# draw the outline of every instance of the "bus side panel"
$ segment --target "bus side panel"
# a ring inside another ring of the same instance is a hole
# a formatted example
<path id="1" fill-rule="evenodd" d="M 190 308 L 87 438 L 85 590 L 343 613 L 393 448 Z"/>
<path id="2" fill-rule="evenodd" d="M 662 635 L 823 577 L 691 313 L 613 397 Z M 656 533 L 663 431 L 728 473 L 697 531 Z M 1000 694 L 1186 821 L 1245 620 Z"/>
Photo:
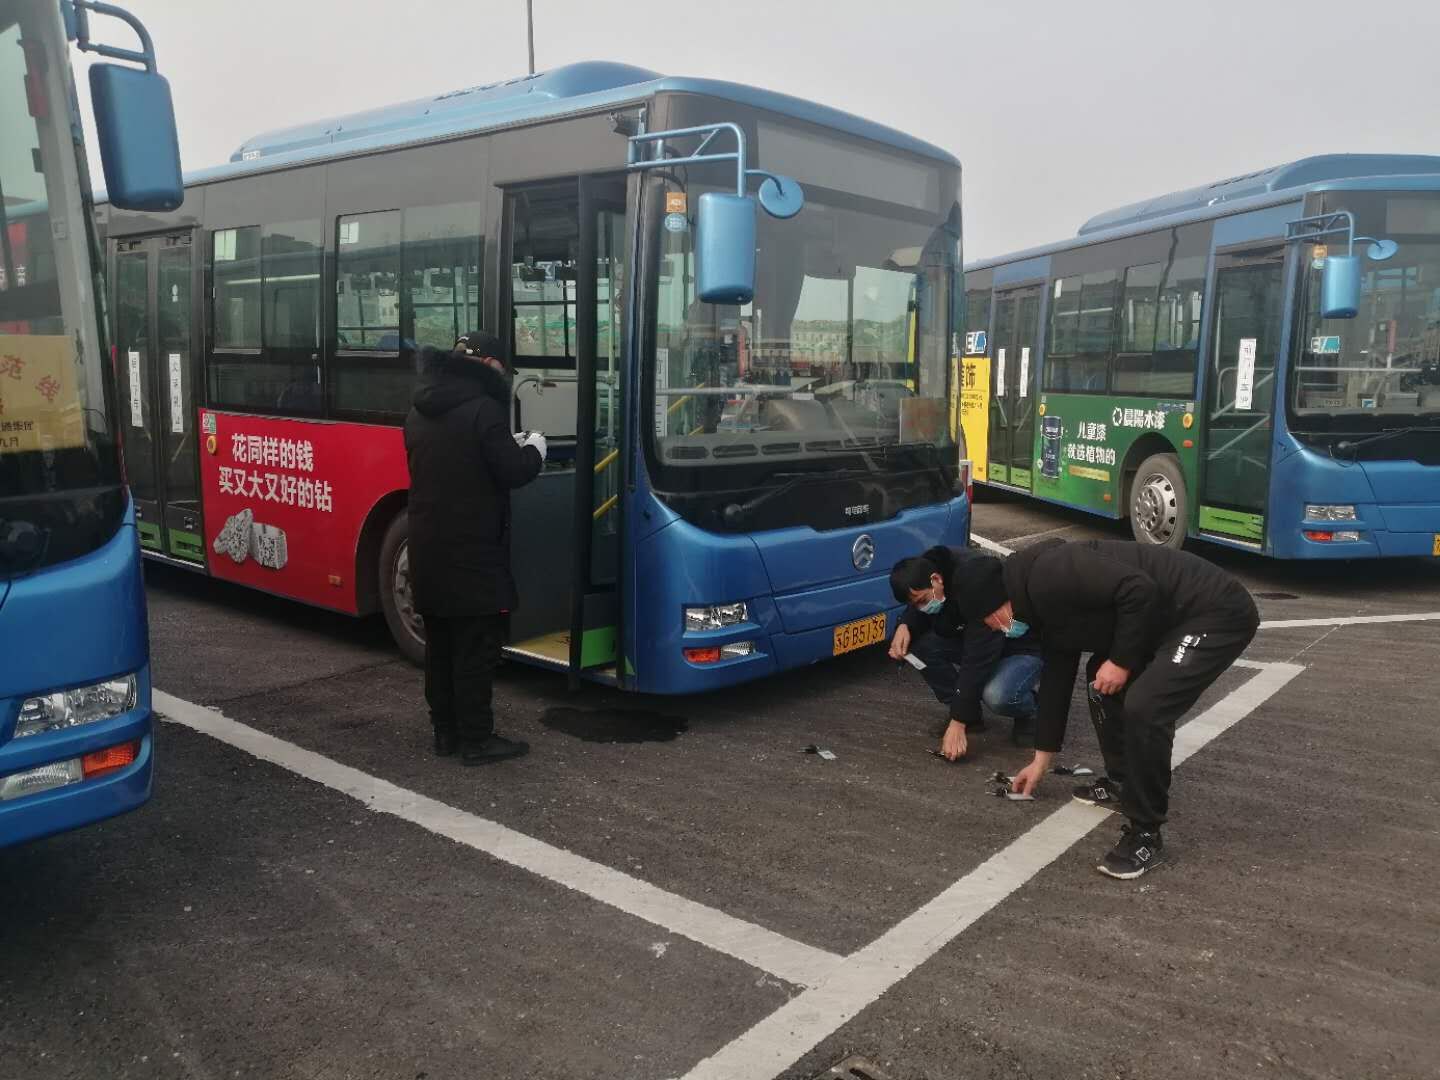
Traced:
<path id="1" fill-rule="evenodd" d="M 1041 395 L 1033 495 L 1114 518 L 1122 516 L 1129 510 L 1123 505 L 1125 469 L 1138 467 L 1139 459 L 1153 452 L 1176 452 L 1187 482 L 1194 488 L 1197 465 L 1195 442 L 1195 402 L 1191 400 L 1097 396 L 1051 392 Z M 1143 439 L 1146 448 L 1131 451 Z"/>
<path id="2" fill-rule="evenodd" d="M 215 577 L 351 614 L 357 613 L 356 550 L 368 512 L 385 495 L 410 486 L 402 433 L 398 427 L 270 418 L 202 409 L 201 477 L 207 559 Z"/>

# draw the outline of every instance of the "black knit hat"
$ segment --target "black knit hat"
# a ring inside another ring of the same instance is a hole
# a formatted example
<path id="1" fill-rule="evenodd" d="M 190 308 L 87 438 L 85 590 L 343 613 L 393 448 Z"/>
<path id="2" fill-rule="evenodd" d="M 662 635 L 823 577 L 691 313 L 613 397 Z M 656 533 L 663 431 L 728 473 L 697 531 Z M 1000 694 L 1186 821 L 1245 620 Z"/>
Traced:
<path id="1" fill-rule="evenodd" d="M 1003 580 L 1003 563 L 993 556 L 971 553 L 957 562 L 952 580 L 957 587 L 956 600 L 966 620 L 981 620 L 998 609 L 1009 599 Z"/>
<path id="2" fill-rule="evenodd" d="M 481 330 L 473 330 L 458 338 L 454 347 L 454 351 L 476 359 L 488 357 L 504 362 L 504 347 L 497 335 Z"/>

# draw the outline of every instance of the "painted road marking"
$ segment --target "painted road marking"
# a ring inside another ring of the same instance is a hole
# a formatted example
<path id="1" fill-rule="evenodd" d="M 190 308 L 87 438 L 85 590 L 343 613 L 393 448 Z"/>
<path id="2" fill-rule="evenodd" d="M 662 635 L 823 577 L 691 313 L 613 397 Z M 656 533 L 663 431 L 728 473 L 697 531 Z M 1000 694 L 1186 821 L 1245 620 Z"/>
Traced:
<path id="1" fill-rule="evenodd" d="M 1107 811 L 1070 801 L 872 943 L 848 957 L 821 983 L 806 990 L 686 1074 L 683 1080 L 768 1080 L 785 1070 L 1018 889 L 1109 816 Z M 1176 766 L 1264 703 L 1305 669 L 1298 664 L 1260 664 L 1261 672 L 1177 731 L 1173 760 Z"/>
<path id="2" fill-rule="evenodd" d="M 842 958 L 667 891 L 609 867 L 378 778 L 225 717 L 222 713 L 155 690 L 152 703 L 162 718 L 187 727 L 360 801 L 369 809 L 396 816 L 744 962 L 785 981 L 803 986 L 819 985 L 841 962 Z"/>
<path id="3" fill-rule="evenodd" d="M 1440 620 L 1440 612 L 1367 616 L 1351 616 L 1261 621 L 1259 629 L 1278 629 L 1358 625 Z"/>

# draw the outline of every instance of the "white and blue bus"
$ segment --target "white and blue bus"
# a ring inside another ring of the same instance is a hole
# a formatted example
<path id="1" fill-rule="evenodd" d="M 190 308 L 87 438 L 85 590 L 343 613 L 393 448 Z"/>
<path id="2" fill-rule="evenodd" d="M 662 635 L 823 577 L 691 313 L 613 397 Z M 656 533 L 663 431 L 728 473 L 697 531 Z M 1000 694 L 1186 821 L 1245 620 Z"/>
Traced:
<path id="1" fill-rule="evenodd" d="M 960 425 L 979 483 L 1129 521 L 1137 541 L 1178 546 L 1191 537 L 1285 559 L 1440 556 L 1440 157 L 1364 154 L 1314 157 L 1123 207 L 1086 221 L 1075 238 L 966 267 L 967 326 Z"/>
<path id="2" fill-rule="evenodd" d="M 104 293 L 85 153 L 69 59 L 70 44 L 128 62 L 93 66 L 90 81 L 107 184 L 114 202 L 157 209 L 180 202 L 178 153 L 168 86 L 154 70 L 154 50 L 139 23 L 109 5 L 33 0 L 0 0 L 0 643 L 0 847 L 62 831 L 136 808 L 151 794 L 152 749 L 146 608 L 133 510 L 125 490 L 111 364 L 101 304 Z M 90 14 L 116 15 L 136 28 L 143 46 L 139 52 L 94 44 L 89 39 Z"/>

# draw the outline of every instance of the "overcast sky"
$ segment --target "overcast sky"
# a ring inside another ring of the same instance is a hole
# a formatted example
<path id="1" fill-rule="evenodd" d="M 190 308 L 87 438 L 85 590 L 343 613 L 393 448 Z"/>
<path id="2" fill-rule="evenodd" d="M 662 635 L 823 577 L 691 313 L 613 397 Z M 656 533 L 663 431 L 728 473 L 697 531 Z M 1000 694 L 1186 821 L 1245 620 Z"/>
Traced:
<path id="1" fill-rule="evenodd" d="M 1084 219 L 1111 206 L 1318 153 L 1363 151 L 1440 152 L 1440 3 L 1435 0 L 1247 0 L 1149 0 L 889 0 L 728 0 L 724 4 L 614 0 L 535 0 L 537 69 L 588 59 L 620 60 L 668 74 L 728 78 L 816 100 L 899 128 L 950 150 L 964 162 L 965 258 L 997 254 L 1070 236 Z M 192 169 L 224 162 L 243 139 L 263 130 L 523 74 L 526 68 L 524 0 L 121 0 L 148 25 L 175 95 L 184 167 Z M 123 26 L 105 40 L 127 45 Z"/>

